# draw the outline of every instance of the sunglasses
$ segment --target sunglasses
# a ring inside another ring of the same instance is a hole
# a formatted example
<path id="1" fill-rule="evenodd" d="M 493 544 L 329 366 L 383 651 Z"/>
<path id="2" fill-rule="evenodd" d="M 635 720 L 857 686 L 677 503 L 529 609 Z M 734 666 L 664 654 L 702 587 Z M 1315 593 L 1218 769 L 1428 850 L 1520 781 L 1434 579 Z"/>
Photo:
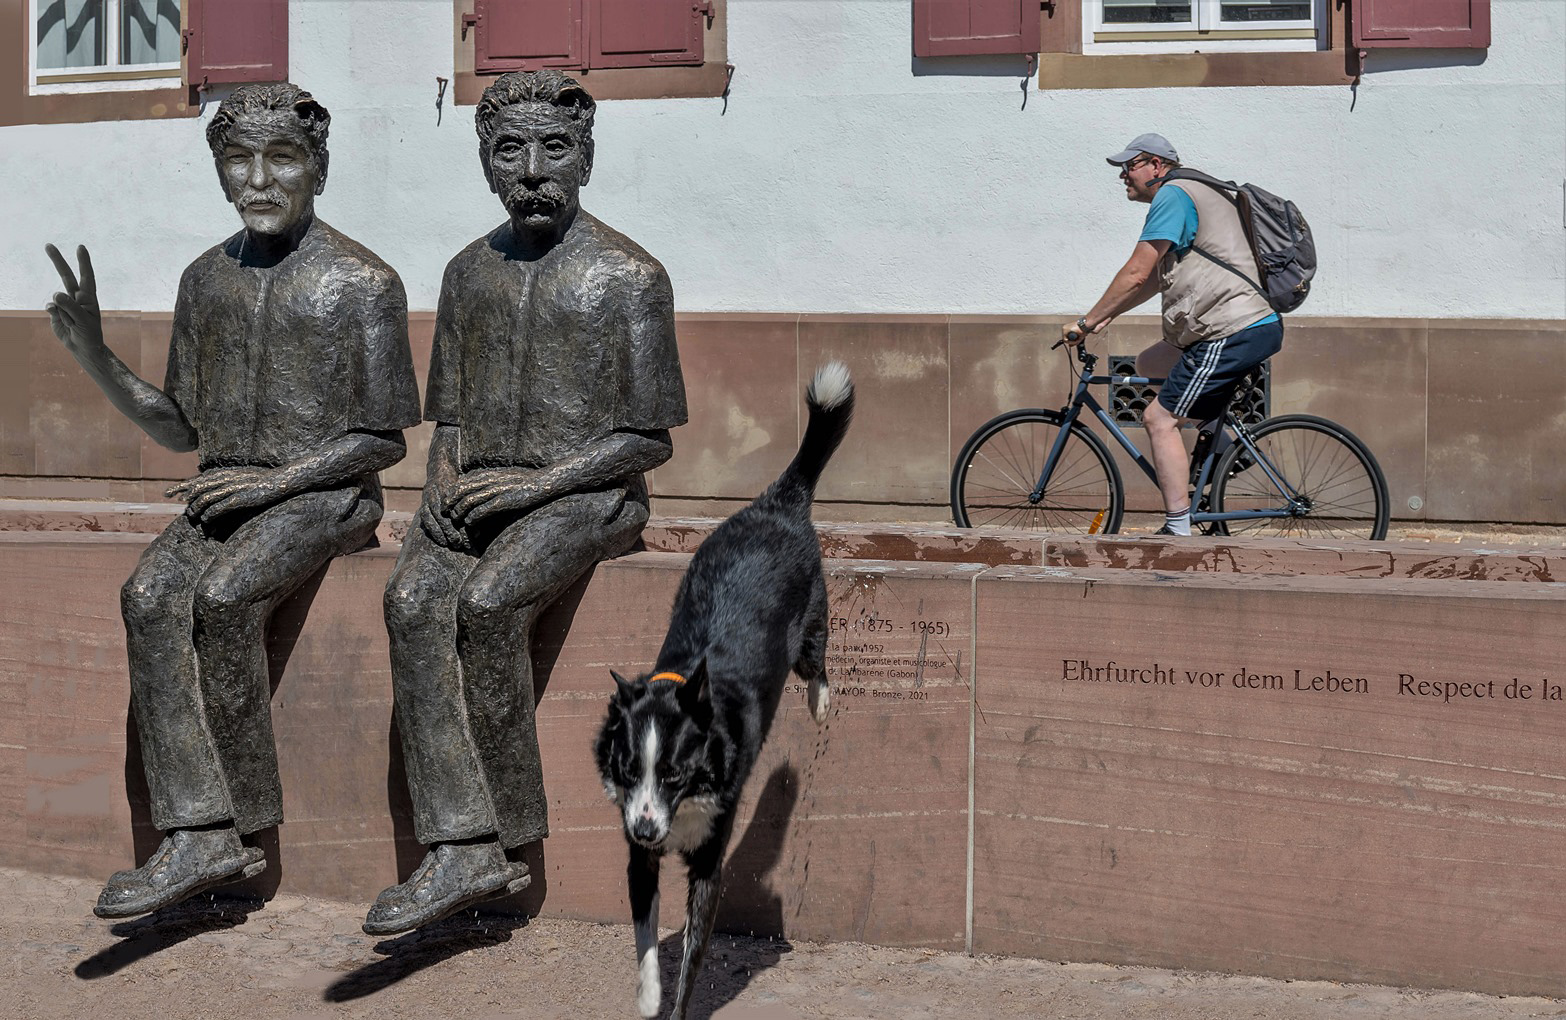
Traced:
<path id="1" fill-rule="evenodd" d="M 1146 165 L 1152 162 L 1152 158 L 1141 158 L 1139 157 L 1122 165 L 1119 172 L 1119 176 L 1125 177 L 1131 170 L 1143 165 Z"/>

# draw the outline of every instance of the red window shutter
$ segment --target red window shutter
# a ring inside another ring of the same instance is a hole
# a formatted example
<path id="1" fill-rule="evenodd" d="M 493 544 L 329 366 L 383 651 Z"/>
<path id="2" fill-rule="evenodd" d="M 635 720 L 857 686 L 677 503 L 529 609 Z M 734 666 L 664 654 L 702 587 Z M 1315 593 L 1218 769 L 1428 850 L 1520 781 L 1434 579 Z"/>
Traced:
<path id="1" fill-rule="evenodd" d="M 1040 52 L 1040 0 L 913 0 L 914 54 L 921 57 L 980 54 L 1026 54 Z"/>
<path id="2" fill-rule="evenodd" d="M 1390 47 L 1453 48 L 1488 48 L 1491 38 L 1490 0 L 1355 0 L 1353 8 L 1353 40 L 1356 48 L 1367 49 Z"/>
<path id="3" fill-rule="evenodd" d="M 703 31 L 712 5 L 704 0 L 590 0 L 588 67 L 594 68 L 639 67 L 674 65 L 701 65 L 704 59 Z"/>
<path id="4" fill-rule="evenodd" d="M 226 83 L 271 82 L 286 81 L 288 76 L 288 0 L 187 0 L 189 6 L 185 42 L 188 81 L 193 85 Z"/>
<path id="5" fill-rule="evenodd" d="M 583 0 L 474 0 L 475 72 L 484 73 L 543 69 L 550 67 L 579 68 L 583 66 L 584 47 Z"/>
<path id="6" fill-rule="evenodd" d="M 1082 7 L 1081 3 L 1056 0 L 1046 6 L 1042 22 L 1041 53 L 1081 53 L 1083 49 L 1082 20 Z"/>

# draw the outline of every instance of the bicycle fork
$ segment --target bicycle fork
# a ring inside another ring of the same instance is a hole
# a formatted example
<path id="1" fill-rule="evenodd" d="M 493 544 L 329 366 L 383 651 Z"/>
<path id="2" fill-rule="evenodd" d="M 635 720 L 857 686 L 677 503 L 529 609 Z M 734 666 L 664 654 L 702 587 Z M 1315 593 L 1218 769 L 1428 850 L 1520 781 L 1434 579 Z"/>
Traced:
<path id="1" fill-rule="evenodd" d="M 1075 401 L 1062 410 L 1062 422 L 1035 485 L 1028 495 L 1030 505 L 1038 505 L 1042 500 L 1048 484 L 1059 461 L 1071 432 L 1079 416 L 1081 404 Z M 1106 506 L 1096 513 L 1088 529 L 1088 534 L 1098 534 L 1110 507 Z"/>

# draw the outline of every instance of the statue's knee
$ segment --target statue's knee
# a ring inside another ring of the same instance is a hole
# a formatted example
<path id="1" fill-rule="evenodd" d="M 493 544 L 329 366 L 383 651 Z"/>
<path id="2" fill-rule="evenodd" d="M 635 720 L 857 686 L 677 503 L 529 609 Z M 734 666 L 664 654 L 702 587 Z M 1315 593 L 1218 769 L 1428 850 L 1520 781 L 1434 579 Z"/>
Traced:
<path id="1" fill-rule="evenodd" d="M 161 580 L 155 573 L 138 569 L 122 586 L 120 593 L 120 602 L 123 619 L 131 629 L 138 630 L 166 619 L 177 603 L 176 592 L 172 590 L 173 586 Z"/>
<path id="2" fill-rule="evenodd" d="M 383 596 L 383 611 L 387 626 L 395 630 L 406 627 L 417 622 L 425 608 L 426 600 L 421 598 L 417 588 L 406 579 L 394 574 L 386 586 Z"/>
<path id="3" fill-rule="evenodd" d="M 457 608 L 458 628 L 463 631 L 479 631 L 499 625 L 507 612 L 507 608 L 499 598 L 497 593 L 492 586 L 468 586 L 460 593 Z"/>
<path id="4" fill-rule="evenodd" d="M 231 574 L 227 571 L 219 571 L 202 578 L 197 587 L 193 605 L 194 616 L 198 626 L 227 623 L 240 617 L 249 607 L 249 601 L 234 582 Z"/>

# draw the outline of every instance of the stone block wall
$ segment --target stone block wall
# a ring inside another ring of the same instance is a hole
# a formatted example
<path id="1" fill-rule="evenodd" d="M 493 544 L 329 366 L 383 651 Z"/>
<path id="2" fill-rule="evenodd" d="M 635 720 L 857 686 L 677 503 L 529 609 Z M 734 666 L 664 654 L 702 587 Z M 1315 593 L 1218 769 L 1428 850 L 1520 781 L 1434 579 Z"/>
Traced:
<path id="1" fill-rule="evenodd" d="M 725 877 L 724 928 L 805 938 L 1210 969 L 1276 976 L 1455 987 L 1509 994 L 1560 994 L 1566 954 L 1556 937 L 1566 909 L 1566 779 L 1555 764 L 1566 729 L 1561 632 L 1566 590 L 1515 562 L 1470 550 L 1430 571 L 1366 570 L 1368 550 L 1249 539 L 1247 560 L 1272 572 L 1243 574 L 1167 552 L 1182 543 L 1122 538 L 1064 550 L 997 545 L 992 563 L 831 558 L 833 712 L 824 728 L 809 719 L 802 691 L 789 690 L 745 799 Z M 123 639 L 116 596 L 148 533 L 0 533 L 0 863 L 101 878 L 153 846 L 128 722 Z M 264 837 L 270 888 L 364 902 L 416 864 L 393 719 L 380 594 L 396 549 L 391 544 L 335 561 L 317 587 L 278 612 L 271 648 L 287 822 Z M 625 922 L 623 838 L 591 765 L 589 746 L 611 686 L 607 670 L 644 667 L 657 649 L 687 553 L 647 551 L 602 564 L 543 621 L 536 658 L 552 835 L 529 854 L 537 879 L 520 906 L 561 916 Z M 679 924 L 680 867 L 665 868 L 666 925 Z M 938 534 L 888 544 L 958 555 Z M 692 530 L 666 526 L 648 536 L 677 549 Z M 1101 565 L 1110 554 L 1150 564 L 1140 571 Z M 839 533 L 828 545 L 866 548 L 872 540 Z M 1062 566 L 1067 557 L 1098 557 L 1098 565 Z"/>
<path id="2" fill-rule="evenodd" d="M 1058 335 L 1058 319 L 1046 317 L 684 313 L 678 318 L 679 342 L 691 413 L 690 423 L 674 433 L 675 457 L 652 475 L 656 513 L 724 514 L 751 498 L 787 464 L 802 433 L 802 391 L 817 363 L 830 357 L 847 361 L 860 388 L 856 427 L 822 483 L 817 516 L 834 520 L 949 521 L 948 480 L 955 454 L 976 427 L 1002 411 L 1025 406 L 1060 407 L 1069 397 L 1075 370 L 1062 353 L 1046 349 Z M 1339 319 L 1290 317 L 1283 351 L 1272 361 L 1272 412 L 1318 414 L 1340 422 L 1368 442 L 1387 475 L 1394 520 L 1566 525 L 1566 478 L 1553 453 L 1566 445 L 1566 396 L 1555 382 L 1566 375 L 1566 322 L 1554 320 Z M 41 312 L 0 312 L 0 498 L 159 501 L 168 483 L 195 472 L 195 457 L 165 452 L 124 422 L 54 339 Z M 169 329 L 169 313 L 110 312 L 105 328 L 111 348 L 147 379 L 162 381 Z M 409 432 L 409 457 L 384 475 L 392 507 L 411 509 L 423 484 L 429 425 Z M 1157 340 L 1157 323 L 1146 316 L 1122 319 L 1094 348 L 1104 354 L 1134 354 Z M 1156 490 L 1117 449 L 1132 511 L 1157 509 Z M 422 388 L 433 330 L 433 312 L 410 317 L 414 356 Z"/>

